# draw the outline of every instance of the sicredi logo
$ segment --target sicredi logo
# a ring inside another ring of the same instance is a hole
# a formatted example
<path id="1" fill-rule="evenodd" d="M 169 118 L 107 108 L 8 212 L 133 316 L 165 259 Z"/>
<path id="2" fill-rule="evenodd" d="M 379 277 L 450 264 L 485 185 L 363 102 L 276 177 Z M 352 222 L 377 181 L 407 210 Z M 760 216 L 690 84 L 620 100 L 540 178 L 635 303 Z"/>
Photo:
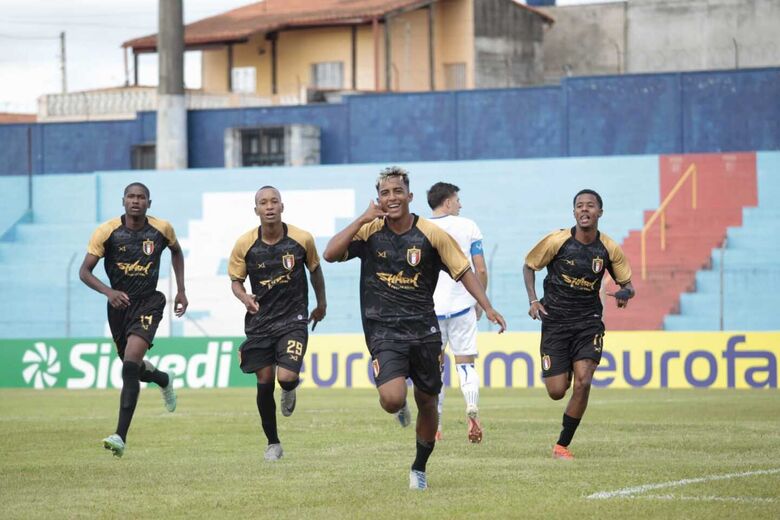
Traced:
<path id="1" fill-rule="evenodd" d="M 25 366 L 22 372 L 25 383 L 30 384 L 37 389 L 41 389 L 54 386 L 57 381 L 57 374 L 61 372 L 61 367 L 60 363 L 57 359 L 57 352 L 52 346 L 48 346 L 42 342 L 36 342 L 31 349 L 24 352 L 22 362 Z"/>
<path id="2" fill-rule="evenodd" d="M 173 379 L 174 388 L 224 388 L 228 386 L 233 352 L 233 343 L 229 341 L 209 341 L 205 346 L 205 351 L 183 354 L 154 355 L 152 350 L 147 359 L 160 370 L 168 373 Z M 109 343 L 100 343 L 86 342 L 74 344 L 70 350 L 69 363 L 76 377 L 69 377 L 66 381 L 65 388 L 74 389 L 99 388 L 122 388 L 122 361 L 115 357 L 113 344 Z"/>

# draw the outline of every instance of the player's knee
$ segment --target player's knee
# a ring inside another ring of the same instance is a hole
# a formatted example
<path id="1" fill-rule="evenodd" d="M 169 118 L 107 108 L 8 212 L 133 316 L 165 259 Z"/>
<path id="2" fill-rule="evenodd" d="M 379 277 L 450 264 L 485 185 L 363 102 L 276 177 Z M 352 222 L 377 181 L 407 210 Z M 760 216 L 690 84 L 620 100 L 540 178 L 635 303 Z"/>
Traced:
<path id="1" fill-rule="evenodd" d="M 561 400 L 566 394 L 566 388 L 547 388 L 548 396 L 553 400 Z"/>
<path id="2" fill-rule="evenodd" d="M 399 411 L 404 406 L 405 399 L 394 396 L 381 396 L 380 399 L 380 405 L 386 412 L 391 413 L 395 413 Z"/>
<path id="3" fill-rule="evenodd" d="M 588 393 L 591 387 L 592 379 L 591 377 L 584 377 L 582 378 L 576 378 L 573 384 L 573 392 L 579 394 Z"/>
<path id="4" fill-rule="evenodd" d="M 299 380 L 297 377 L 294 379 L 285 379 L 279 378 L 279 384 L 282 389 L 286 391 L 290 391 L 295 389 L 299 385 Z"/>

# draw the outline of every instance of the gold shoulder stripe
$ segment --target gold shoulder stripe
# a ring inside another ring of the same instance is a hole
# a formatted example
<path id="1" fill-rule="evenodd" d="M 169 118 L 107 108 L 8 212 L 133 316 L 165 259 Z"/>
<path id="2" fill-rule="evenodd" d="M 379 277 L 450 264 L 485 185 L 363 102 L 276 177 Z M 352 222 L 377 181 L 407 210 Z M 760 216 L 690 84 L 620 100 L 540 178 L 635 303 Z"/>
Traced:
<path id="1" fill-rule="evenodd" d="M 353 236 L 352 241 L 367 241 L 369 237 L 382 229 L 384 225 L 384 218 L 377 218 L 372 221 L 360 227 L 357 233 Z M 340 261 L 346 261 L 350 251 L 346 250 Z"/>
<path id="2" fill-rule="evenodd" d="M 289 237 L 303 247 L 306 253 L 306 265 L 310 272 L 314 272 L 320 264 L 320 260 L 316 248 L 315 242 L 313 237 L 310 233 L 295 226 L 287 224 L 287 232 Z"/>
<path id="3" fill-rule="evenodd" d="M 257 227 L 241 235 L 236 242 L 229 258 L 228 273 L 231 281 L 238 281 L 242 282 L 246 279 L 247 273 L 245 257 L 247 253 L 254 243 L 258 240 L 259 232 L 259 228 Z"/>
<path id="4" fill-rule="evenodd" d="M 470 264 L 468 260 L 453 237 L 435 224 L 424 218 L 419 217 L 417 221 L 417 227 L 428 239 L 437 251 L 443 263 L 447 268 L 452 278 L 457 281 L 470 269 Z"/>
<path id="5" fill-rule="evenodd" d="M 95 256 L 101 259 L 105 254 L 105 243 L 113 232 L 122 225 L 120 216 L 103 223 L 94 231 L 87 248 L 87 253 Z"/>
<path id="6" fill-rule="evenodd" d="M 173 245 L 177 242 L 177 238 L 173 227 L 168 221 L 151 216 L 146 215 L 150 225 L 162 233 L 168 241 L 168 245 L 169 247 Z"/>
<path id="7" fill-rule="evenodd" d="M 361 227 L 353 238 L 353 240 L 361 240 L 366 241 L 370 236 L 379 231 L 383 228 L 384 224 L 384 219 L 380 218 L 377 218 L 372 221 L 362 226 Z"/>
<path id="8" fill-rule="evenodd" d="M 550 233 L 540 240 L 527 254 L 525 260 L 525 264 L 533 270 L 538 271 L 542 269 L 550 263 L 563 245 L 571 236 L 571 229 L 560 229 Z"/>
<path id="9" fill-rule="evenodd" d="M 612 266 L 612 274 L 615 278 L 616 283 L 623 285 L 631 281 L 632 273 L 630 265 L 628 260 L 619 244 L 604 233 L 600 233 L 600 238 L 602 242 L 607 250 Z"/>

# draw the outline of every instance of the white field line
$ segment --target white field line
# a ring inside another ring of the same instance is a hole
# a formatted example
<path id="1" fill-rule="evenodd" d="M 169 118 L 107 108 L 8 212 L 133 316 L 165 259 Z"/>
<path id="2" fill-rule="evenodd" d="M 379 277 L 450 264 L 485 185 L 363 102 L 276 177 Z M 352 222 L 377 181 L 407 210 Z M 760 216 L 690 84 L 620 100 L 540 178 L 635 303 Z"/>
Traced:
<path id="1" fill-rule="evenodd" d="M 777 501 L 776 499 L 764 497 L 732 497 L 710 496 L 692 496 L 658 495 L 641 495 L 637 496 L 627 496 L 626 499 L 648 499 L 671 500 L 705 501 L 733 502 L 744 503 L 773 503 Z"/>
<path id="2" fill-rule="evenodd" d="M 622 497 L 631 497 L 637 494 L 644 493 L 648 491 L 666 488 L 683 486 L 687 485 L 720 480 L 726 480 L 761 475 L 777 474 L 780 473 L 780 469 L 770 469 L 768 470 L 760 470 L 738 473 L 732 473 L 720 475 L 714 475 L 696 478 L 687 479 L 651 484 L 647 484 L 610 491 L 597 492 L 587 496 L 586 499 L 608 499 Z"/>

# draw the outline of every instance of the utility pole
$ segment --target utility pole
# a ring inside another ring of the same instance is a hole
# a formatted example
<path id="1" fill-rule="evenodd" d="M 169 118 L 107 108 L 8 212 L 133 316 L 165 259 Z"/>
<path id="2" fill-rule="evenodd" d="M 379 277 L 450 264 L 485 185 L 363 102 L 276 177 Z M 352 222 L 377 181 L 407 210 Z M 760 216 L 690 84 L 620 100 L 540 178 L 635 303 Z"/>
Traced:
<path id="1" fill-rule="evenodd" d="M 157 42 L 159 65 L 159 80 L 157 102 L 156 168 L 161 170 L 182 169 L 187 168 L 187 112 L 184 92 L 183 69 L 184 39 L 182 0 L 159 0 L 159 24 Z"/>
<path id="2" fill-rule="evenodd" d="M 66 47 L 65 32 L 61 31 L 59 35 L 60 45 L 60 58 L 61 80 L 61 93 L 67 93 L 67 87 L 66 64 Z"/>

